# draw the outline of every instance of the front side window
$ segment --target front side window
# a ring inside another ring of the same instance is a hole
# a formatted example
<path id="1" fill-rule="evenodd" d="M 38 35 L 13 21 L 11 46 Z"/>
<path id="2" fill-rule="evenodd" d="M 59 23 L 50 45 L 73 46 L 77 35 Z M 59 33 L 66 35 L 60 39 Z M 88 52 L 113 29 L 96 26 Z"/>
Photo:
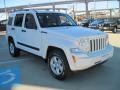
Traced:
<path id="1" fill-rule="evenodd" d="M 38 20 L 41 27 L 45 28 L 46 27 L 55 27 L 68 26 L 77 26 L 77 25 L 74 21 L 70 16 L 66 14 L 54 13 L 37 13 Z"/>
<path id="2" fill-rule="evenodd" d="M 25 20 L 25 28 L 30 29 L 37 29 L 37 26 L 33 15 L 31 14 L 27 14 Z"/>
<path id="3" fill-rule="evenodd" d="M 14 25 L 15 26 L 22 27 L 23 18 L 24 14 L 16 14 Z"/>

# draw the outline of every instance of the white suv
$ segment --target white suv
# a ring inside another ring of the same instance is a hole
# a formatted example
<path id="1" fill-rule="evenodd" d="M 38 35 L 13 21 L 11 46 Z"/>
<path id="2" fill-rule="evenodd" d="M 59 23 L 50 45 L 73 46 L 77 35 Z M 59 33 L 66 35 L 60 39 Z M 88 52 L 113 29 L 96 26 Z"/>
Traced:
<path id="1" fill-rule="evenodd" d="M 25 10 L 21 11 L 17 11 L 9 14 L 9 20 L 7 26 L 7 39 L 8 41 L 10 54 L 14 57 L 18 56 L 20 55 L 20 51 L 23 50 L 34 54 L 40 56 L 45 60 L 47 60 L 50 71 L 55 78 L 61 80 L 65 78 L 68 74 L 68 73 L 72 71 L 83 70 L 91 67 L 95 65 L 100 64 L 106 61 L 113 56 L 113 48 L 110 44 L 109 46 L 108 36 L 106 33 L 99 31 L 81 27 L 76 25 L 74 21 L 69 15 L 61 13 L 44 11 L 34 10 Z"/>

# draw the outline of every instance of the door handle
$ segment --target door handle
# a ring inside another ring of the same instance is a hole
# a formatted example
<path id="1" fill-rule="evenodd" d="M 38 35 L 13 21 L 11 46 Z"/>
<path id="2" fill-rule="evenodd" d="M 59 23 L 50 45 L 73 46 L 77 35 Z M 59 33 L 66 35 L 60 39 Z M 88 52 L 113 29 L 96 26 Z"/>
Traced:
<path id="1" fill-rule="evenodd" d="M 44 31 L 43 31 L 40 32 L 46 34 L 48 33 Z"/>
<path id="2" fill-rule="evenodd" d="M 26 30 L 21 30 L 22 32 L 26 32 Z"/>
<path id="3" fill-rule="evenodd" d="M 11 30 L 15 30 L 15 28 L 11 28 Z"/>

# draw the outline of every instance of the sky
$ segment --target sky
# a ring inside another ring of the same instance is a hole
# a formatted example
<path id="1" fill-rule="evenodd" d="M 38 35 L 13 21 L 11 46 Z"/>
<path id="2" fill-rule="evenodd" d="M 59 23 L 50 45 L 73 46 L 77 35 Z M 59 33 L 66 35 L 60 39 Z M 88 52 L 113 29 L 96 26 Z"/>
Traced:
<path id="1" fill-rule="evenodd" d="M 6 7 L 16 6 L 23 5 L 28 5 L 32 4 L 45 3 L 53 2 L 62 1 L 66 1 L 64 0 L 5 0 L 6 4 Z M 107 1 L 97 2 L 93 3 L 95 2 L 90 2 L 89 5 L 89 10 L 105 9 L 114 8 L 118 8 L 119 6 L 119 4 L 117 0 L 112 0 L 114 1 Z M 74 3 L 75 9 L 77 11 L 85 11 L 85 4 L 83 3 Z M 64 8 L 73 9 L 73 4 L 67 4 L 63 5 L 57 5 L 56 8 Z M 0 20 L 4 20 L 6 17 L 5 13 L 1 14 L 3 13 L 0 13 Z M 0 8 L 4 8 L 4 0 L 0 0 Z"/>
<path id="2" fill-rule="evenodd" d="M 6 6 L 8 7 L 22 5 L 26 5 L 35 4 L 42 3 L 53 2 L 62 1 L 66 1 L 64 0 L 5 0 L 6 2 Z M 94 9 L 98 9 L 113 8 L 118 8 L 119 6 L 119 4 L 117 0 L 112 0 L 114 1 L 105 1 L 93 3 L 95 2 L 92 3 L 89 3 L 89 10 Z M 85 4 L 83 3 L 77 4 L 79 3 L 75 3 L 75 8 L 81 10 L 85 10 Z M 0 8 L 4 8 L 4 0 L 0 0 Z M 62 5 L 62 7 L 66 7 L 70 8 L 72 6 L 70 5 Z M 61 7 L 61 5 L 57 6 L 55 7 Z"/>

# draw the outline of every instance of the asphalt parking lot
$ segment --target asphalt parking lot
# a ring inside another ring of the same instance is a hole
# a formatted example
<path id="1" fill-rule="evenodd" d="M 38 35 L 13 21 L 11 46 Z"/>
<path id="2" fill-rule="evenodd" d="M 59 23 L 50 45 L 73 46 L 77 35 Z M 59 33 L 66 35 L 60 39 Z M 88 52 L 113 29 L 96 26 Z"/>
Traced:
<path id="1" fill-rule="evenodd" d="M 24 85 L 35 86 L 46 90 L 49 89 L 54 90 L 52 89 L 58 90 L 56 89 L 75 90 L 120 90 L 120 32 L 114 34 L 110 32 L 108 32 L 110 39 L 110 45 L 111 43 L 114 47 L 114 55 L 109 61 L 102 65 L 97 67 L 94 67 L 84 71 L 81 71 L 73 73 L 70 77 L 63 81 L 59 81 L 53 78 L 50 74 L 46 63 L 39 57 L 32 54 L 26 52 L 22 52 L 20 57 L 16 58 L 11 57 L 9 53 L 8 48 L 7 42 L 4 35 L 1 35 L 0 38 L 0 77 L 3 73 L 4 76 L 2 76 L 3 77 L 8 76 L 8 73 L 11 77 L 14 76 L 13 80 L 14 79 L 18 79 L 13 82 L 14 83 Z M 8 81 L 4 82 L 9 78 L 5 79 L 0 78 L 0 83 L 0 90 L 10 90 L 10 86 L 8 89 L 7 84 L 8 84 L 12 82 L 13 81 L 6 82 Z M 4 74 L 4 72 L 8 72 L 7 74 Z M 2 81 L 3 80 L 5 81 Z"/>

